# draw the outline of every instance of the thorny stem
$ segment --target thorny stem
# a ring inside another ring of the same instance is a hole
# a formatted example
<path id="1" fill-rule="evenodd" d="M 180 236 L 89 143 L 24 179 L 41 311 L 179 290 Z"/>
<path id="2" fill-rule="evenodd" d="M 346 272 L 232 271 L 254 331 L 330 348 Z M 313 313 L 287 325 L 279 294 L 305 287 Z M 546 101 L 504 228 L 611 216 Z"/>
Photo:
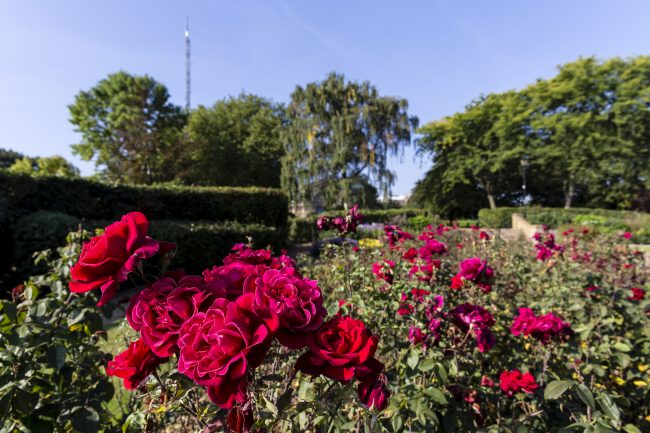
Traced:
<path id="1" fill-rule="evenodd" d="M 186 405 L 183 402 L 179 401 L 179 406 L 183 409 L 194 418 L 201 428 L 205 428 L 206 425 L 199 417 L 197 412 L 191 409 Z M 167 388 L 160 378 L 157 372 L 154 370 L 153 375 L 161 387 L 164 393 L 168 393 Z"/>

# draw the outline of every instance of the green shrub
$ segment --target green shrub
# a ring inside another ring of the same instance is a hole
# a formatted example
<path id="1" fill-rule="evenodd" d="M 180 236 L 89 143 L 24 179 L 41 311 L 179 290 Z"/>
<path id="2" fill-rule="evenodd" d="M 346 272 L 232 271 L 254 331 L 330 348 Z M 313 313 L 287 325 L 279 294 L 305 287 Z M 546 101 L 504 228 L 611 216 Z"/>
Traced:
<path id="1" fill-rule="evenodd" d="M 302 243 L 309 242 L 318 237 L 318 234 L 316 233 L 315 220 L 311 218 L 291 218 L 289 224 L 289 233 L 288 237 L 291 242 Z"/>
<path id="2" fill-rule="evenodd" d="M 519 208 L 503 207 L 502 208 L 490 209 L 481 209 L 478 214 L 479 222 L 481 227 L 490 228 L 508 228 L 512 227 L 511 218 L 512 214 L 521 210 Z"/>
<path id="3" fill-rule="evenodd" d="M 639 212 L 601 209 L 579 208 L 572 208 L 568 209 L 560 208 L 525 207 L 504 207 L 493 209 L 480 209 L 479 214 L 479 222 L 482 227 L 495 228 L 511 228 L 511 217 L 513 213 L 519 213 L 532 224 L 545 225 L 552 229 L 564 225 L 573 224 L 599 225 L 602 229 L 607 229 L 611 232 L 628 228 L 635 230 L 639 229 L 650 221 L 650 216 Z M 596 224 L 589 224 L 588 221 L 594 221 Z"/>
<path id="4" fill-rule="evenodd" d="M 139 210 L 146 214 L 150 220 L 202 220 L 215 222 L 228 221 L 236 221 L 242 223 L 254 223 L 277 227 L 286 226 L 288 215 L 288 204 L 286 196 L 279 190 L 266 188 L 206 187 L 167 186 L 162 187 L 146 186 L 113 186 L 82 179 L 66 179 L 54 177 L 33 178 L 28 176 L 0 173 L 0 223 L 14 222 L 23 215 L 42 210 L 62 212 L 80 218 L 113 220 L 130 211 Z"/>
<path id="5" fill-rule="evenodd" d="M 469 228 L 472 226 L 478 226 L 480 225 L 479 220 L 475 219 L 462 219 L 455 221 L 455 223 L 459 228 Z"/>
<path id="6" fill-rule="evenodd" d="M 237 243 L 248 243 L 250 240 L 255 248 L 265 248 L 270 246 L 277 251 L 284 245 L 286 234 L 283 230 L 257 224 L 244 225 L 236 223 L 229 223 L 211 224 L 207 222 L 169 221 L 152 221 L 150 229 L 151 236 L 156 239 L 176 242 L 178 249 L 173 262 L 174 266 L 185 269 L 189 273 L 199 273 L 203 271 L 207 264 L 216 264 L 231 251 L 232 246 Z"/>
<path id="7" fill-rule="evenodd" d="M 161 220 L 152 220 L 149 232 L 152 238 L 178 243 L 178 250 L 174 260 L 174 265 L 182 268 L 191 273 L 200 273 L 208 263 L 216 263 L 227 254 L 235 243 L 246 243 L 250 240 L 255 247 L 263 248 L 269 246 L 277 250 L 283 246 L 286 235 L 283 229 L 254 224 L 242 224 L 231 222 L 216 223 Z M 80 226 L 87 230 L 105 227 L 112 220 L 83 220 L 58 212 L 39 211 L 23 218 L 14 226 L 14 237 L 15 251 L 20 252 L 20 261 L 16 269 L 22 276 L 31 265 L 30 256 L 36 251 L 59 247 L 65 243 L 66 234 Z"/>
<path id="8" fill-rule="evenodd" d="M 420 232 L 427 226 L 433 223 L 433 219 L 428 216 L 422 215 L 418 215 L 408 218 L 407 225 L 409 229 Z"/>
<path id="9" fill-rule="evenodd" d="M 80 223 L 79 219 L 60 212 L 39 211 L 22 217 L 12 228 L 13 236 L 12 240 L 14 256 L 13 261 L 17 268 L 18 273 L 22 275 L 26 275 L 26 271 L 33 267 L 32 256 L 35 252 L 62 246 L 65 244 L 66 237 L 70 231 L 74 231 L 79 227 Z"/>

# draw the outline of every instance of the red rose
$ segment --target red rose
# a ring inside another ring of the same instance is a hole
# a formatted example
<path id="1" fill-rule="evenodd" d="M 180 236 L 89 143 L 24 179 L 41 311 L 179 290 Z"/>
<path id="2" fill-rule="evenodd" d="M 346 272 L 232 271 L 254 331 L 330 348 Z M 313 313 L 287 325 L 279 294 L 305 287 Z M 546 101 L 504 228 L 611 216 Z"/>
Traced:
<path id="1" fill-rule="evenodd" d="M 270 265 L 272 260 L 272 255 L 270 250 L 264 249 L 254 250 L 242 244 L 238 244 L 232 249 L 236 252 L 230 254 L 223 259 L 224 266 L 234 263 L 244 263 L 252 265 L 258 265 L 262 264 L 266 265 Z"/>
<path id="2" fill-rule="evenodd" d="M 143 340 L 149 346 L 156 355 L 166 357 L 178 351 L 177 341 L 181 325 L 197 312 L 205 312 L 214 302 L 218 298 L 224 298 L 226 294 L 225 290 L 205 283 L 201 276 L 184 276 L 178 282 L 170 277 L 164 277 L 140 292 L 132 298 L 126 313 L 126 317 L 132 328 L 140 333 Z"/>
<path id="3" fill-rule="evenodd" d="M 367 329 L 362 321 L 354 319 L 348 316 L 336 316 L 323 324 L 319 330 L 309 335 L 307 343 L 310 350 L 299 358 L 296 364 L 296 368 L 308 374 L 315 376 L 322 374 L 333 379 L 348 383 L 356 374 L 361 374 L 365 363 L 378 363 L 373 357 L 377 347 L 378 338 Z"/>
<path id="4" fill-rule="evenodd" d="M 279 328 L 276 336 L 281 344 L 292 349 L 297 349 L 305 346 L 307 333 L 317 330 L 322 324 L 326 311 L 323 306 L 323 301 L 320 288 L 315 280 L 311 280 L 297 276 L 294 268 L 289 267 L 281 270 L 269 269 L 256 280 L 255 303 L 257 311 L 271 311 L 270 317 L 279 317 Z M 268 324 L 272 330 L 278 327 Z M 261 314 L 266 318 L 270 315 Z"/>
<path id="5" fill-rule="evenodd" d="M 123 379 L 125 388 L 131 390 L 136 389 L 142 381 L 154 371 L 159 365 L 168 359 L 156 356 L 146 344 L 140 339 L 130 343 L 128 349 L 116 356 L 113 360 L 109 361 L 106 371 L 109 376 L 115 376 Z"/>
<path id="6" fill-rule="evenodd" d="M 537 317 L 532 310 L 528 308 L 519 308 L 519 315 L 515 317 L 511 326 L 511 334 L 517 336 L 521 334 L 525 336 L 531 336 L 546 345 L 554 339 L 561 341 L 565 341 L 569 339 L 573 333 L 570 324 L 562 320 L 557 316 L 551 312 Z"/>
<path id="7" fill-rule="evenodd" d="M 527 393 L 532 393 L 539 387 L 531 373 L 527 372 L 522 374 L 519 370 L 514 370 L 512 371 L 506 371 L 502 372 L 499 378 L 500 382 L 499 386 L 506 395 L 511 396 L 517 392 L 523 391 Z"/>
<path id="8" fill-rule="evenodd" d="M 632 295 L 628 297 L 629 300 L 642 301 L 645 297 L 645 291 L 641 288 L 637 287 L 635 287 L 630 289 L 632 293 Z"/>
<path id="9" fill-rule="evenodd" d="M 384 375 L 381 375 L 380 379 L 372 383 L 368 383 L 360 382 L 357 391 L 359 398 L 364 405 L 371 409 L 374 408 L 380 411 L 384 410 L 388 405 L 390 397 L 390 393 L 385 384 L 386 379 Z"/>
<path id="10" fill-rule="evenodd" d="M 253 311 L 254 294 L 246 294 L 234 301 L 219 299 L 204 313 L 197 313 L 184 323 L 179 332 L 178 344 L 180 351 L 178 370 L 200 384 L 208 387 L 208 394 L 215 403 L 224 408 L 230 408 L 235 401 L 242 403 L 245 396 L 244 390 L 248 371 L 261 364 L 271 344 L 272 334 L 266 324 Z"/>
<path id="11" fill-rule="evenodd" d="M 83 246 L 79 259 L 71 269 L 71 280 L 69 287 L 72 292 L 85 292 L 99 288 L 102 293 L 98 306 L 103 306 L 113 297 L 119 284 L 127 279 L 128 274 L 134 271 L 143 259 L 150 258 L 158 252 L 159 243 L 147 236 L 149 224 L 145 216 L 139 212 L 132 212 L 123 216 L 121 220 L 106 227 L 102 235 L 94 237 Z"/>
<path id="12" fill-rule="evenodd" d="M 495 324 L 495 320 L 491 313 L 482 307 L 468 303 L 464 303 L 454 308 L 450 313 L 451 321 L 463 332 L 472 332 L 476 340 L 478 350 L 483 353 L 488 351 L 495 345 L 495 338 L 490 329 Z"/>
<path id="13" fill-rule="evenodd" d="M 242 262 L 232 262 L 226 265 L 203 271 L 203 277 L 206 282 L 213 284 L 217 287 L 226 291 L 227 298 L 230 300 L 235 300 L 245 292 L 254 292 L 256 279 L 264 273 L 268 268 L 266 265 L 262 264 L 255 265 Z"/>

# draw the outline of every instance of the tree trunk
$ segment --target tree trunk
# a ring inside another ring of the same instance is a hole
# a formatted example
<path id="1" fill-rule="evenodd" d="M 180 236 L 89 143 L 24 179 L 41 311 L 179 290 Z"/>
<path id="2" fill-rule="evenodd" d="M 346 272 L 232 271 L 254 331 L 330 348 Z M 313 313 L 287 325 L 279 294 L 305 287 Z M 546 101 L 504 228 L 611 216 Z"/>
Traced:
<path id="1" fill-rule="evenodd" d="M 490 208 L 491 209 L 496 209 L 497 206 L 496 205 L 494 196 L 490 193 L 488 193 L 487 196 Z"/>
<path id="2" fill-rule="evenodd" d="M 573 179 L 573 175 L 570 175 L 569 180 L 564 182 L 564 208 L 567 209 L 571 208 L 572 202 L 572 198 L 575 192 L 575 185 Z"/>

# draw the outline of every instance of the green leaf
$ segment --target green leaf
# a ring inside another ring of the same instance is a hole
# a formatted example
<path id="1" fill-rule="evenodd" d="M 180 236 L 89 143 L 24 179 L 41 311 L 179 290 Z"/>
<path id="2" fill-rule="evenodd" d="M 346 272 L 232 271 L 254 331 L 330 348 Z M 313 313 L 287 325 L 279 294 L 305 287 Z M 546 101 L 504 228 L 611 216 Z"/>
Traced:
<path id="1" fill-rule="evenodd" d="M 434 360 L 428 358 L 426 359 L 425 359 L 419 364 L 418 369 L 421 371 L 426 372 L 432 370 L 436 364 Z"/>
<path id="2" fill-rule="evenodd" d="M 419 361 L 419 355 L 417 351 L 415 350 L 410 350 L 408 356 L 407 361 L 407 365 L 413 369 L 415 369 Z"/>
<path id="3" fill-rule="evenodd" d="M 20 388 L 16 388 L 15 391 L 13 401 L 13 407 L 20 412 L 29 415 L 33 411 L 37 404 L 39 399 L 38 393 L 34 393 L 26 391 Z"/>
<path id="4" fill-rule="evenodd" d="M 447 400 L 444 394 L 439 388 L 433 387 L 427 387 L 423 392 L 426 396 L 430 397 L 433 401 L 441 405 L 445 405 L 447 404 Z"/>
<path id="5" fill-rule="evenodd" d="M 597 398 L 598 403 L 604 413 L 614 421 L 618 422 L 620 419 L 620 411 L 618 407 L 614 402 L 608 394 L 600 393 Z"/>
<path id="6" fill-rule="evenodd" d="M 48 348 L 47 353 L 47 358 L 50 365 L 57 371 L 61 369 L 65 364 L 65 360 L 66 350 L 61 344 L 57 344 Z"/>
<path id="7" fill-rule="evenodd" d="M 544 398 L 547 400 L 554 400 L 558 398 L 565 392 L 575 384 L 575 382 L 571 380 L 557 380 L 549 383 L 546 387 L 544 391 Z"/>
<path id="8" fill-rule="evenodd" d="M 97 433 L 99 429 L 99 416 L 95 409 L 91 407 L 83 407 L 75 412 L 72 418 L 72 425 L 75 430 L 81 433 Z"/>
<path id="9" fill-rule="evenodd" d="M 581 400 L 593 410 L 595 410 L 595 401 L 592 393 L 588 387 L 581 383 L 576 386 L 576 392 Z"/>
<path id="10" fill-rule="evenodd" d="M 631 351 L 631 347 L 630 346 L 626 344 L 621 342 L 618 342 L 613 345 L 613 348 L 621 352 L 627 352 Z"/>
<path id="11" fill-rule="evenodd" d="M 626 424 L 623 428 L 623 430 L 629 433 L 643 433 L 637 427 L 631 424 Z"/>

